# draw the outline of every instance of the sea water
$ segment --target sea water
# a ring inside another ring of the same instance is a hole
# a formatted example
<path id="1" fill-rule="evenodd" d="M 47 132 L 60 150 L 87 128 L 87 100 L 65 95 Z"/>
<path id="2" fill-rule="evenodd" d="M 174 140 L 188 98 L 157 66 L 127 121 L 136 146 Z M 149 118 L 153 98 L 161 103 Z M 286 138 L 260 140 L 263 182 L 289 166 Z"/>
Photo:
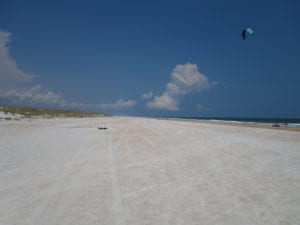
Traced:
<path id="1" fill-rule="evenodd" d="M 170 119 L 192 120 L 201 121 L 220 122 L 227 122 L 241 124 L 245 124 L 264 125 L 270 125 L 277 124 L 281 126 L 294 127 L 299 127 L 300 129 L 300 119 L 298 118 L 240 118 L 230 117 L 226 118 L 216 117 L 175 117 Z"/>

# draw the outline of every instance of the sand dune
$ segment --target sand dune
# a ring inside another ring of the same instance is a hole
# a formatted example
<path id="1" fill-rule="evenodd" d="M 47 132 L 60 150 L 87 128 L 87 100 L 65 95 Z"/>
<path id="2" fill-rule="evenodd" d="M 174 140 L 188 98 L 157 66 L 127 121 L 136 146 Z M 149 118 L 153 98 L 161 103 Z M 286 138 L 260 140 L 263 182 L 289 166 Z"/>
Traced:
<path id="1" fill-rule="evenodd" d="M 41 119 L 14 121 L 0 121 L 0 225 L 63 225 L 72 224 L 77 225 L 106 224 L 127 225 L 206 224 L 270 224 L 275 225 L 300 224 L 300 133 L 288 131 L 177 121 L 168 121 L 142 118 L 105 117 L 101 118 L 69 119 Z M 107 126 L 108 130 L 97 130 L 98 125 Z"/>

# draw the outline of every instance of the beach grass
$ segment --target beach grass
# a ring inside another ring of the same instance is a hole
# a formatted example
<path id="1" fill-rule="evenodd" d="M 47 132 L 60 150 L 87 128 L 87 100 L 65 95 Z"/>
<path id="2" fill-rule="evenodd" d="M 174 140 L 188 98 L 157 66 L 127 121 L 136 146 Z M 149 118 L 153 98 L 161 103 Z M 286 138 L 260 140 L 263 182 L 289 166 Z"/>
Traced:
<path id="1" fill-rule="evenodd" d="M 76 110 L 70 110 L 56 109 L 36 108 L 31 108 L 25 107 L 27 108 L 12 107 L 6 106 L 2 106 L 1 105 L 0 110 L 7 114 L 9 113 L 12 114 L 19 114 L 23 116 L 24 117 L 29 117 L 41 116 L 46 118 L 61 117 L 74 117 L 81 118 L 90 117 L 109 116 L 106 114 L 99 113 L 93 112 L 88 112 Z"/>

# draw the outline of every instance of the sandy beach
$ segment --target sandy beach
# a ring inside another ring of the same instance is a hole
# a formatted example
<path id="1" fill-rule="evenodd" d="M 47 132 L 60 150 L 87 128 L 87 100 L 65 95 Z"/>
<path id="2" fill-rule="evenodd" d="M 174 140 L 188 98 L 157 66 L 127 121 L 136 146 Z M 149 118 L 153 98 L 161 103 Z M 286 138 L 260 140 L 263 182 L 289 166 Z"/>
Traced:
<path id="1" fill-rule="evenodd" d="M 0 225 L 92 225 L 96 224 L 111 225 L 172 225 L 176 224 L 191 225 L 228 224 L 295 225 L 300 223 L 300 132 L 281 130 L 215 124 L 128 117 L 104 117 L 79 119 L 67 118 L 0 121 Z M 106 126 L 108 130 L 98 130 L 97 126 Z"/>

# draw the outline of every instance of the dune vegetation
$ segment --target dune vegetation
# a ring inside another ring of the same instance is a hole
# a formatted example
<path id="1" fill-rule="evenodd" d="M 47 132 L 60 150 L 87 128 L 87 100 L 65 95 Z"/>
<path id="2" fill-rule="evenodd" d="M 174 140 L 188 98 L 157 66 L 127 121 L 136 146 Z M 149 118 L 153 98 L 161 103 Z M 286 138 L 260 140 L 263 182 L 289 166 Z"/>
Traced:
<path id="1" fill-rule="evenodd" d="M 4 106 L 0 106 L 0 111 L 4 112 L 6 114 L 13 114 L 11 115 L 17 114 L 21 115 L 23 117 L 32 117 L 39 116 L 48 118 L 57 117 L 81 117 L 79 118 L 87 117 L 91 117 L 108 116 L 103 114 L 94 112 L 88 112 L 76 110 L 68 110 L 56 109 L 36 108 L 23 108 Z"/>

